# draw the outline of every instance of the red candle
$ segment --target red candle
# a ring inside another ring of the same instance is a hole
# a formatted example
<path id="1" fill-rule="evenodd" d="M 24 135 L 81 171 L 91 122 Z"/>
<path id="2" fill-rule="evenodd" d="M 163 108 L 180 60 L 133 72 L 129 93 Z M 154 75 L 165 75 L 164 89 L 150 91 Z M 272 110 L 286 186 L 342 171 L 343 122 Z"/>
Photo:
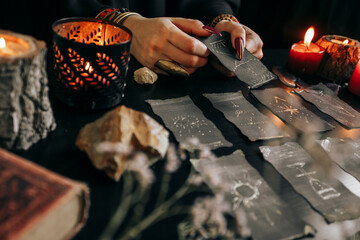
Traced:
<path id="1" fill-rule="evenodd" d="M 306 32 L 304 41 L 301 41 L 292 45 L 288 58 L 287 65 L 288 70 L 293 73 L 299 75 L 314 75 L 317 71 L 323 57 L 325 49 L 311 42 L 311 41 L 314 36 L 315 32 L 313 27 L 310 27 Z"/>
<path id="2" fill-rule="evenodd" d="M 359 61 L 356 66 L 349 83 L 348 87 L 349 91 L 356 95 L 360 96 L 360 61 Z"/>

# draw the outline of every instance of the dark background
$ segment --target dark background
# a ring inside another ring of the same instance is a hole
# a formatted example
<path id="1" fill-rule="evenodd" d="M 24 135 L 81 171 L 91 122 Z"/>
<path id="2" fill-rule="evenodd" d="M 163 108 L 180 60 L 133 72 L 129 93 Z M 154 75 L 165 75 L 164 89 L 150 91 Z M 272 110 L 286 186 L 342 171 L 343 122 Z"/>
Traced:
<path id="1" fill-rule="evenodd" d="M 317 31 L 315 38 L 319 38 L 323 34 L 340 34 L 360 40 L 360 15 L 356 15 L 360 1 L 354 0 L 334 1 L 330 0 L 308 1 L 288 1 L 243 0 L 239 20 L 253 29 L 260 35 L 264 42 L 264 49 L 285 48 L 281 51 L 265 51 L 263 62 L 269 67 L 284 64 L 291 44 L 302 39 L 306 30 L 310 25 L 314 25 Z M 103 115 L 105 111 L 85 113 L 68 108 L 55 99 L 50 88 L 50 98 L 58 126 L 54 133 L 49 134 L 46 140 L 41 141 L 25 152 L 20 152 L 21 155 L 42 165 L 49 169 L 75 180 L 86 182 L 91 187 L 91 199 L 90 216 L 85 226 L 75 239 L 81 240 L 96 239 L 100 234 L 115 210 L 119 201 L 121 184 L 117 184 L 110 180 L 104 173 L 97 170 L 91 165 L 86 154 L 78 150 L 74 144 L 79 129 L 87 123 L 95 120 Z M 40 0 L 32 1 L 20 0 L 2 2 L 0 9 L 0 28 L 31 35 L 48 43 L 49 53 L 51 53 L 51 24 L 58 19 L 68 16 L 64 7 L 65 1 L 50 1 Z M 235 78 L 224 79 L 212 69 L 206 68 L 195 73 L 192 77 L 192 84 L 176 84 L 163 77 L 156 86 L 140 87 L 130 83 L 126 89 L 126 98 L 123 104 L 134 109 L 151 113 L 151 108 L 142 102 L 149 96 L 157 96 L 167 97 L 175 92 L 170 90 L 175 88 L 177 94 L 189 93 L 195 97 L 195 103 L 205 109 L 212 110 L 211 105 L 200 96 L 202 92 L 239 90 L 242 86 Z M 222 132 L 226 133 L 227 139 L 234 144 L 234 149 L 240 148 L 251 161 L 252 165 L 261 172 L 270 171 L 266 179 L 273 189 L 279 188 L 277 179 L 280 178 L 270 166 L 263 164 L 260 156 L 256 154 L 256 149 L 261 143 L 251 144 L 230 123 L 219 122 L 223 119 L 219 111 L 209 111 L 206 117 L 213 121 Z M 302 206 L 297 208 L 297 213 L 308 217 L 310 212 L 312 218 L 324 225 L 322 218 L 310 208 L 303 198 L 295 194 L 293 190 L 285 181 L 281 181 L 282 198 L 292 206 Z M 171 219 L 159 223 L 144 233 L 143 239 L 152 239 L 163 240 L 176 239 L 176 226 L 177 220 Z M 339 228 L 330 228 L 322 231 L 331 235 L 331 230 L 335 231 Z M 360 108 L 360 102 L 351 96 L 356 104 L 356 109 Z M 162 120 L 153 115 L 157 121 Z M 139 66 L 131 66 L 132 70 Z M 157 165 L 154 169 L 159 171 Z"/>
<path id="2" fill-rule="evenodd" d="M 360 40 L 360 0 L 319 0 L 315 1 L 307 0 L 279 0 L 275 1 L 263 0 L 243 0 L 238 18 L 243 23 L 257 32 L 263 40 L 265 49 L 282 48 L 289 48 L 292 43 L 300 41 L 304 36 L 306 29 L 310 26 L 314 26 L 316 31 L 315 40 L 326 34 L 334 34 L 343 35 Z M 23 0 L 11 1 L 7 0 L 2 2 L 0 9 L 0 29 L 6 29 L 35 36 L 36 38 L 51 42 L 51 24 L 58 19 L 69 16 L 65 8 L 66 0 L 56 0 L 52 1 L 42 0 L 37 0 L 33 1 Z M 176 13 L 176 9 L 169 9 L 171 13 Z"/>

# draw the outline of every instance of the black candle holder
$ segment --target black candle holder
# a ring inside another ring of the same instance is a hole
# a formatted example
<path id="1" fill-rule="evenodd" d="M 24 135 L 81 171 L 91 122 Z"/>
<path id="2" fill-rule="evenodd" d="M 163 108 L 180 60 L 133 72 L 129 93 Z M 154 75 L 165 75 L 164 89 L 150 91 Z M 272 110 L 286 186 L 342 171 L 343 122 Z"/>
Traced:
<path id="1" fill-rule="evenodd" d="M 83 109 L 98 109 L 109 108 L 119 104 L 123 97 L 126 84 L 126 78 L 130 56 L 130 49 L 132 34 L 130 30 L 123 26 L 113 24 L 100 19 L 90 18 L 67 18 L 59 20 L 52 24 L 53 36 L 54 66 L 55 78 L 55 93 L 58 98 L 70 106 Z"/>

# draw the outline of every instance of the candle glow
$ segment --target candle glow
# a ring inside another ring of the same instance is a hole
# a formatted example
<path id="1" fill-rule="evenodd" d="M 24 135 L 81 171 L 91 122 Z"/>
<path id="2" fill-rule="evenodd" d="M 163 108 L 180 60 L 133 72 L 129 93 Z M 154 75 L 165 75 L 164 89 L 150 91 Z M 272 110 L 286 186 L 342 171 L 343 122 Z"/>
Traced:
<path id="1" fill-rule="evenodd" d="M 336 38 L 329 40 L 334 43 L 346 46 L 354 46 L 355 44 L 355 42 L 348 39 L 341 38 L 335 39 Z"/>
<path id="2" fill-rule="evenodd" d="M 4 38 L 2 36 L 0 39 L 0 48 L 5 48 L 6 46 L 6 42 Z"/>
<path id="3" fill-rule="evenodd" d="M 306 32 L 304 39 L 304 43 L 307 49 L 309 48 L 312 40 L 315 34 L 315 31 L 313 27 L 310 27 Z"/>
<path id="4" fill-rule="evenodd" d="M 28 42 L 18 37 L 6 34 L 0 34 L 0 57 L 13 57 L 22 54 L 26 53 L 30 48 L 30 46 Z"/>
<path id="5" fill-rule="evenodd" d="M 321 47 L 316 44 L 311 42 L 315 34 L 315 30 L 314 27 L 310 27 L 306 32 L 304 37 L 304 41 L 301 41 L 292 45 L 290 51 L 287 63 L 287 67 L 289 71 L 295 74 L 300 75 L 312 75 L 316 74 L 324 53 L 325 49 Z"/>
<path id="6" fill-rule="evenodd" d="M 360 96 L 360 61 L 359 61 L 356 66 L 349 83 L 348 87 L 349 91 L 356 95 Z"/>

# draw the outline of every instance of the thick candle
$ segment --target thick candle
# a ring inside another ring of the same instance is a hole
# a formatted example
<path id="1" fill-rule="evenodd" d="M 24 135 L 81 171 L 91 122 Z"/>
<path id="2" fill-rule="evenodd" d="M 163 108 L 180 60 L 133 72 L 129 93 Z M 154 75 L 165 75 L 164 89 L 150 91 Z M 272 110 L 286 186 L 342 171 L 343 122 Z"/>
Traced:
<path id="1" fill-rule="evenodd" d="M 305 40 L 293 44 L 290 50 L 287 63 L 287 67 L 289 71 L 295 74 L 300 75 L 314 75 L 317 71 L 323 57 L 325 49 L 311 42 L 314 35 L 314 28 L 309 28 L 305 35 Z"/>
<path id="2" fill-rule="evenodd" d="M 356 66 L 349 83 L 348 87 L 349 91 L 356 95 L 360 96 L 360 61 L 359 61 Z"/>
<path id="3" fill-rule="evenodd" d="M 5 57 L 16 56 L 27 52 L 30 48 L 30 46 L 28 42 L 20 38 L 13 36 L 5 34 L 0 34 L 0 57 Z"/>

